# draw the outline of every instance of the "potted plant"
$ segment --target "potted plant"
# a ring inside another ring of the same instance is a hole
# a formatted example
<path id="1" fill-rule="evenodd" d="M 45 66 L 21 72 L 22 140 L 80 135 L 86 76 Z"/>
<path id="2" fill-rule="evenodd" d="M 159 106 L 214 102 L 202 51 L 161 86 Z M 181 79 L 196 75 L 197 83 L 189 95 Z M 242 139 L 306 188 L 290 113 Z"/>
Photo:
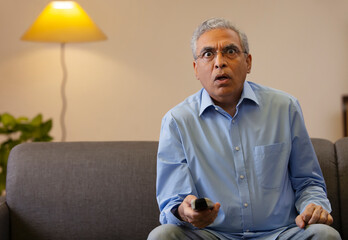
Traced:
<path id="1" fill-rule="evenodd" d="M 0 147 L 0 195 L 5 195 L 6 178 L 7 162 L 9 154 L 12 148 L 17 145 L 24 142 L 45 142 L 50 141 L 53 139 L 49 134 L 52 127 L 52 120 L 43 121 L 43 117 L 40 113 L 31 120 L 26 117 L 22 117 L 16 118 L 11 115 L 7 113 L 3 113 L 5 114 L 0 114 L 0 140 L 2 141 Z"/>

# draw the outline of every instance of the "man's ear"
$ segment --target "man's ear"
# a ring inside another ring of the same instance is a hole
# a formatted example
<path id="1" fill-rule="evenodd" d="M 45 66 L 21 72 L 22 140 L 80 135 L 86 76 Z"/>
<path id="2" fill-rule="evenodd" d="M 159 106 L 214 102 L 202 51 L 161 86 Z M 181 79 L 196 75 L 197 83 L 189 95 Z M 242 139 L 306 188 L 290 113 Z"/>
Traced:
<path id="1" fill-rule="evenodd" d="M 199 80 L 198 74 L 197 65 L 196 61 L 193 61 L 193 66 L 195 75 L 197 80 Z"/>
<path id="2" fill-rule="evenodd" d="M 252 58 L 251 54 L 248 54 L 247 59 L 246 57 L 247 67 L 247 73 L 250 73 L 251 72 L 252 62 Z"/>

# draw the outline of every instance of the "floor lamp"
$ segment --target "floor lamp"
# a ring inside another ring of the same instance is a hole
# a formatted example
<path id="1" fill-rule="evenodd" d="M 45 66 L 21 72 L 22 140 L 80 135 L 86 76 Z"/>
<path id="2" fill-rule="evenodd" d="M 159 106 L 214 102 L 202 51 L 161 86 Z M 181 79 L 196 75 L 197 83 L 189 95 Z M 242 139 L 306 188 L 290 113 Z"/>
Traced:
<path id="1" fill-rule="evenodd" d="M 75 42 L 86 42 L 106 40 L 106 36 L 96 25 L 81 7 L 79 4 L 74 1 L 54 1 L 49 3 L 26 32 L 24 34 L 21 38 L 21 40 L 30 41 L 60 43 L 61 49 L 61 65 L 63 73 L 63 77 L 61 85 L 61 89 L 62 107 L 60 117 L 60 122 L 62 134 L 61 135 L 61 141 L 66 141 L 66 131 L 65 118 L 67 107 L 67 100 L 65 91 L 67 82 L 67 69 L 65 61 L 65 44 Z"/>

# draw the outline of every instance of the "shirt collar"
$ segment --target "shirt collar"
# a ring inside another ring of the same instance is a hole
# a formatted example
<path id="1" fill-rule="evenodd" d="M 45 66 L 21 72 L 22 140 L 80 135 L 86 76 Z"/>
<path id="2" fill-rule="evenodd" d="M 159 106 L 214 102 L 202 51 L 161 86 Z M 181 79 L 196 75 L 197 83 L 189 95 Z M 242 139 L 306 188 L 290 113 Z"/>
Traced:
<path id="1" fill-rule="evenodd" d="M 246 99 L 250 100 L 259 105 L 259 102 L 253 90 L 250 85 L 246 80 L 244 83 L 242 94 L 240 99 L 237 105 L 237 109 L 241 103 Z M 211 106 L 215 107 L 215 105 L 208 92 L 203 88 L 202 90 L 201 97 L 201 103 L 199 115 L 200 117 L 206 109 Z"/>

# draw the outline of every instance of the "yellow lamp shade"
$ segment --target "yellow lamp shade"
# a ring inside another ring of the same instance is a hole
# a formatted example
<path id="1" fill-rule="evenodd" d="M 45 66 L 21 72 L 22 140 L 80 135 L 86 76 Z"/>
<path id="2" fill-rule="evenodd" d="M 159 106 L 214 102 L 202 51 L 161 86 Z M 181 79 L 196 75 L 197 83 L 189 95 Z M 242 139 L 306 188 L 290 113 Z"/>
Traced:
<path id="1" fill-rule="evenodd" d="M 84 42 L 104 40 L 106 39 L 105 34 L 101 31 L 80 6 L 80 5 L 73 1 L 54 1 L 49 3 L 36 20 L 23 36 L 21 39 L 29 41 L 50 42 L 68 43 L 69 42 Z"/>

